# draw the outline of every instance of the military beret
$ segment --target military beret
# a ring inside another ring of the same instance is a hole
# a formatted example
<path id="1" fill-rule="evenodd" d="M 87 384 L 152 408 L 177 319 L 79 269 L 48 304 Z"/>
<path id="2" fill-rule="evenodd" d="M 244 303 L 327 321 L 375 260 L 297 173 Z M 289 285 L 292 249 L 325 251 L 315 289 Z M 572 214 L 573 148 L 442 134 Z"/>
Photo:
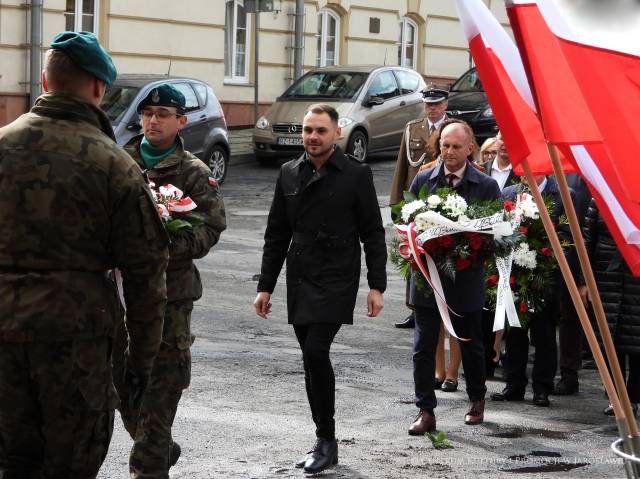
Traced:
<path id="1" fill-rule="evenodd" d="M 181 113 L 183 113 L 185 109 L 186 101 L 182 92 L 169 83 L 165 83 L 153 88 L 141 102 L 137 105 L 137 111 L 139 114 L 145 106 L 162 106 L 175 107 Z"/>
<path id="2" fill-rule="evenodd" d="M 62 51 L 67 54 L 78 67 L 108 85 L 112 84 L 116 80 L 117 72 L 111 57 L 100 44 L 95 34 L 88 32 L 76 32 L 66 31 L 57 34 L 51 43 L 50 48 Z"/>
<path id="3" fill-rule="evenodd" d="M 440 89 L 434 88 L 427 88 L 422 91 L 423 97 L 423 102 L 428 103 L 437 103 L 443 101 L 447 99 L 449 94 L 448 91 Z"/>

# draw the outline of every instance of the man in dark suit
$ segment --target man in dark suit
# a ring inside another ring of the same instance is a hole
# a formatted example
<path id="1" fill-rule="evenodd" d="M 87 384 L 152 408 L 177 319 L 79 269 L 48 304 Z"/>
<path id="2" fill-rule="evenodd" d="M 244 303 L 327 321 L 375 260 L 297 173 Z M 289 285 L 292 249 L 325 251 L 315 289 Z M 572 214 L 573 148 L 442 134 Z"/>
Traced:
<path id="1" fill-rule="evenodd" d="M 505 188 L 519 182 L 518 178 L 513 171 L 509 156 L 500 132 L 497 133 L 496 138 L 497 153 L 495 158 L 488 161 L 482 165 L 487 175 L 495 179 L 501 191 Z"/>
<path id="2" fill-rule="evenodd" d="M 561 304 L 561 320 L 558 328 L 560 380 L 556 383 L 552 395 L 571 395 L 577 393 L 579 389 L 578 372 L 582 364 L 582 354 L 584 334 L 578 316 L 567 288 L 563 285 Z M 566 174 L 568 186 L 576 193 L 573 201 L 579 223 L 582 228 L 592 197 L 586 184 L 578 174 Z M 581 270 L 576 253 L 571 256 L 567 256 L 574 278 L 581 276 Z"/>
<path id="3" fill-rule="evenodd" d="M 352 324 L 360 276 L 361 252 L 360 241 L 364 244 L 369 286 L 367 315 L 375 318 L 383 306 L 383 293 L 386 287 L 386 247 L 384 230 L 371 170 L 368 166 L 347 158 L 335 144 L 340 135 L 337 110 L 327 105 L 312 105 L 303 120 L 303 140 L 306 154 L 282 166 L 277 182 L 266 229 L 261 274 L 254 303 L 256 314 L 265 319 L 271 310 L 270 299 L 285 258 L 287 262 L 287 298 L 288 320 L 293 327 L 302 351 L 307 394 L 318 440 L 312 450 L 295 464 L 306 472 L 317 473 L 337 463 L 338 455 L 334 421 L 335 379 L 329 355 L 331 345 L 342 324 Z"/>
<path id="4" fill-rule="evenodd" d="M 457 335 L 471 341 L 461 341 L 460 346 L 467 390 L 471 405 L 464 422 L 469 425 L 482 424 L 484 415 L 485 375 L 484 349 L 482 339 L 482 310 L 485 300 L 485 270 L 481 267 L 472 267 L 457 273 L 455 282 L 441 276 L 447 303 L 458 316 L 454 316 L 453 322 Z M 442 162 L 433 168 L 419 172 L 409 189 L 416 195 L 425 183 L 431 193 L 442 187 L 453 187 L 458 194 L 468 201 L 477 200 L 481 201 L 499 198 L 500 194 L 497 182 L 471 166 L 474 137 L 472 129 L 462 120 L 449 120 L 442 126 L 439 145 Z M 415 306 L 416 322 L 413 359 L 416 405 L 420 410 L 416 419 L 409 429 L 409 435 L 422 435 L 436 428 L 434 412 L 437 403 L 434 391 L 435 357 L 441 319 L 433 293 L 427 297 L 413 286 L 411 298 Z"/>
<path id="5" fill-rule="evenodd" d="M 532 373 L 533 405 L 548 407 L 550 403 L 548 397 L 554 386 L 554 379 L 557 367 L 556 322 L 560 309 L 561 290 L 558 285 L 545 300 L 545 308 L 531 313 L 528 328 L 510 328 L 506 334 L 506 354 L 503 360 L 505 372 L 506 385 L 502 392 L 492 394 L 491 399 L 495 401 L 522 401 L 528 381 L 526 371 L 529 346 L 529 331 L 535 348 L 535 355 Z M 551 176 L 537 176 L 536 180 L 541 194 L 552 196 L 553 206 L 550 216 L 557 229 L 561 240 L 570 238 L 567 225 L 558 225 L 560 216 L 565 213 L 560 192 L 556 180 Z M 524 189 L 525 185 L 513 185 L 502 190 L 502 197 L 515 201 L 518 193 Z M 567 250 L 565 254 L 570 257 L 573 251 Z M 562 280 L 558 271 L 557 282 Z"/>

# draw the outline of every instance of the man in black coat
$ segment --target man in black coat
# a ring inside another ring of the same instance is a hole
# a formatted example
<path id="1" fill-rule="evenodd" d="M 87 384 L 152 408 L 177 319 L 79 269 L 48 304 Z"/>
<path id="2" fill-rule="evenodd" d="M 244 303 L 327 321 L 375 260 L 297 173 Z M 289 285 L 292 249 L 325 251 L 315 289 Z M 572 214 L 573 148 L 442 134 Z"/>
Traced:
<path id="1" fill-rule="evenodd" d="M 306 114 L 303 123 L 303 140 L 306 153 L 301 158 L 283 164 L 277 181 L 267 225 L 258 294 L 254 302 L 256 313 L 265 319 L 271 310 L 270 299 L 285 258 L 287 262 L 287 298 L 288 320 L 293 326 L 303 354 L 306 390 L 316 430 L 317 441 L 313 449 L 295 465 L 310 473 L 319 472 L 337 463 L 338 455 L 334 421 L 335 379 L 329 356 L 330 345 L 342 324 L 352 324 L 360 276 L 361 252 L 360 241 L 364 244 L 370 290 L 367 299 L 367 315 L 374 318 L 383 307 L 383 293 L 386 288 L 386 250 L 384 230 L 371 170 L 368 166 L 347 158 L 335 144 L 340 135 L 337 110 L 327 105 L 312 105 Z"/>
<path id="2" fill-rule="evenodd" d="M 447 303 L 458 316 L 452 314 L 452 322 L 458 335 L 471 341 L 460 341 L 461 354 L 466 381 L 467 393 L 472 405 L 465 417 L 465 424 L 475 425 L 483 422 L 484 398 L 486 392 L 484 350 L 482 338 L 482 310 L 485 300 L 485 271 L 480 267 L 471 267 L 456 274 L 456 281 L 452 282 L 445 277 L 441 277 Z M 474 134 L 472 130 L 466 123 L 459 120 L 448 120 L 442 127 L 440 141 L 441 164 L 418 173 L 409 190 L 417 195 L 425 183 L 430 194 L 439 188 L 450 186 L 466 200 L 491 200 L 499 198 L 500 192 L 496 181 L 471 166 Z M 413 361 L 416 404 L 420 411 L 415 421 L 409 429 L 409 435 L 422 435 L 436 428 L 434 412 L 437 403 L 434 390 L 435 358 L 441 319 L 433 293 L 427 297 L 412 286 L 412 302 L 415 306 L 416 320 Z"/>
<path id="3" fill-rule="evenodd" d="M 558 283 L 556 288 L 545 300 L 544 309 L 531 313 L 529 328 L 510 328 L 506 335 L 506 354 L 503 360 L 506 384 L 502 392 L 492 394 L 491 399 L 495 401 L 522 401 L 528 381 L 526 370 L 528 360 L 529 340 L 529 331 L 535 348 L 535 353 L 532 374 L 533 404 L 547 408 L 550 404 L 548 397 L 553 390 L 555 373 L 557 368 L 556 321 L 560 311 L 561 288 Z M 556 180 L 551 176 L 537 176 L 536 180 L 541 194 L 551 196 L 554 208 L 549 212 L 561 240 L 571 240 L 568 224 L 558 225 L 560 216 L 564 214 L 562 199 Z M 518 193 L 524 189 L 524 185 L 513 185 L 502 190 L 502 197 L 515 201 Z M 564 251 L 569 261 L 573 255 L 573 247 Z M 557 271 L 557 282 L 561 282 L 561 275 Z"/>

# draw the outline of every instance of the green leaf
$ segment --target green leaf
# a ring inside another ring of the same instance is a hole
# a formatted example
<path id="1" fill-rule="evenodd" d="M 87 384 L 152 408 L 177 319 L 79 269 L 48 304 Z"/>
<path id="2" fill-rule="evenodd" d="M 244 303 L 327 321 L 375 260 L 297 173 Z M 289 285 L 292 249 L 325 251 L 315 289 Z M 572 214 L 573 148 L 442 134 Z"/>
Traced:
<path id="1" fill-rule="evenodd" d="M 407 203 L 410 202 L 415 201 L 418 199 L 415 194 L 409 191 L 404 191 L 403 193 L 403 197 L 404 199 Z"/>
<path id="2" fill-rule="evenodd" d="M 429 193 L 428 188 L 428 184 L 426 183 L 421 186 L 419 193 L 418 198 L 422 200 L 426 199 Z"/>

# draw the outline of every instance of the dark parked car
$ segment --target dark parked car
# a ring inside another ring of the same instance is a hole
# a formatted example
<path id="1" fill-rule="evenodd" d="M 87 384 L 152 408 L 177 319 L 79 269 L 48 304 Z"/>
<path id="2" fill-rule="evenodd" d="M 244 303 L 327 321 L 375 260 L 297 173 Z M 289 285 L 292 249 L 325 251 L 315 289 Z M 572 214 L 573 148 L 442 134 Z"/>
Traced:
<path id="1" fill-rule="evenodd" d="M 472 68 L 466 72 L 454 83 L 450 89 L 447 114 L 453 117 L 462 119 L 469 123 L 473 129 L 477 140 L 480 145 L 488 138 L 496 135 L 498 128 L 490 105 L 488 101 L 481 82 L 475 68 Z"/>
<path id="2" fill-rule="evenodd" d="M 142 132 L 140 119 L 136 109 L 137 104 L 147 95 L 149 91 L 159 84 L 169 82 L 184 94 L 186 101 L 186 114 L 188 121 L 181 133 L 186 149 L 197 156 L 208 165 L 217 181 L 222 183 L 226 177 L 230 153 L 226 121 L 221 105 L 210 86 L 206 83 L 195 79 L 163 76 L 164 75 L 142 75 L 120 74 L 115 83 L 108 88 L 101 105 L 112 123 L 118 144 L 122 145 Z"/>

